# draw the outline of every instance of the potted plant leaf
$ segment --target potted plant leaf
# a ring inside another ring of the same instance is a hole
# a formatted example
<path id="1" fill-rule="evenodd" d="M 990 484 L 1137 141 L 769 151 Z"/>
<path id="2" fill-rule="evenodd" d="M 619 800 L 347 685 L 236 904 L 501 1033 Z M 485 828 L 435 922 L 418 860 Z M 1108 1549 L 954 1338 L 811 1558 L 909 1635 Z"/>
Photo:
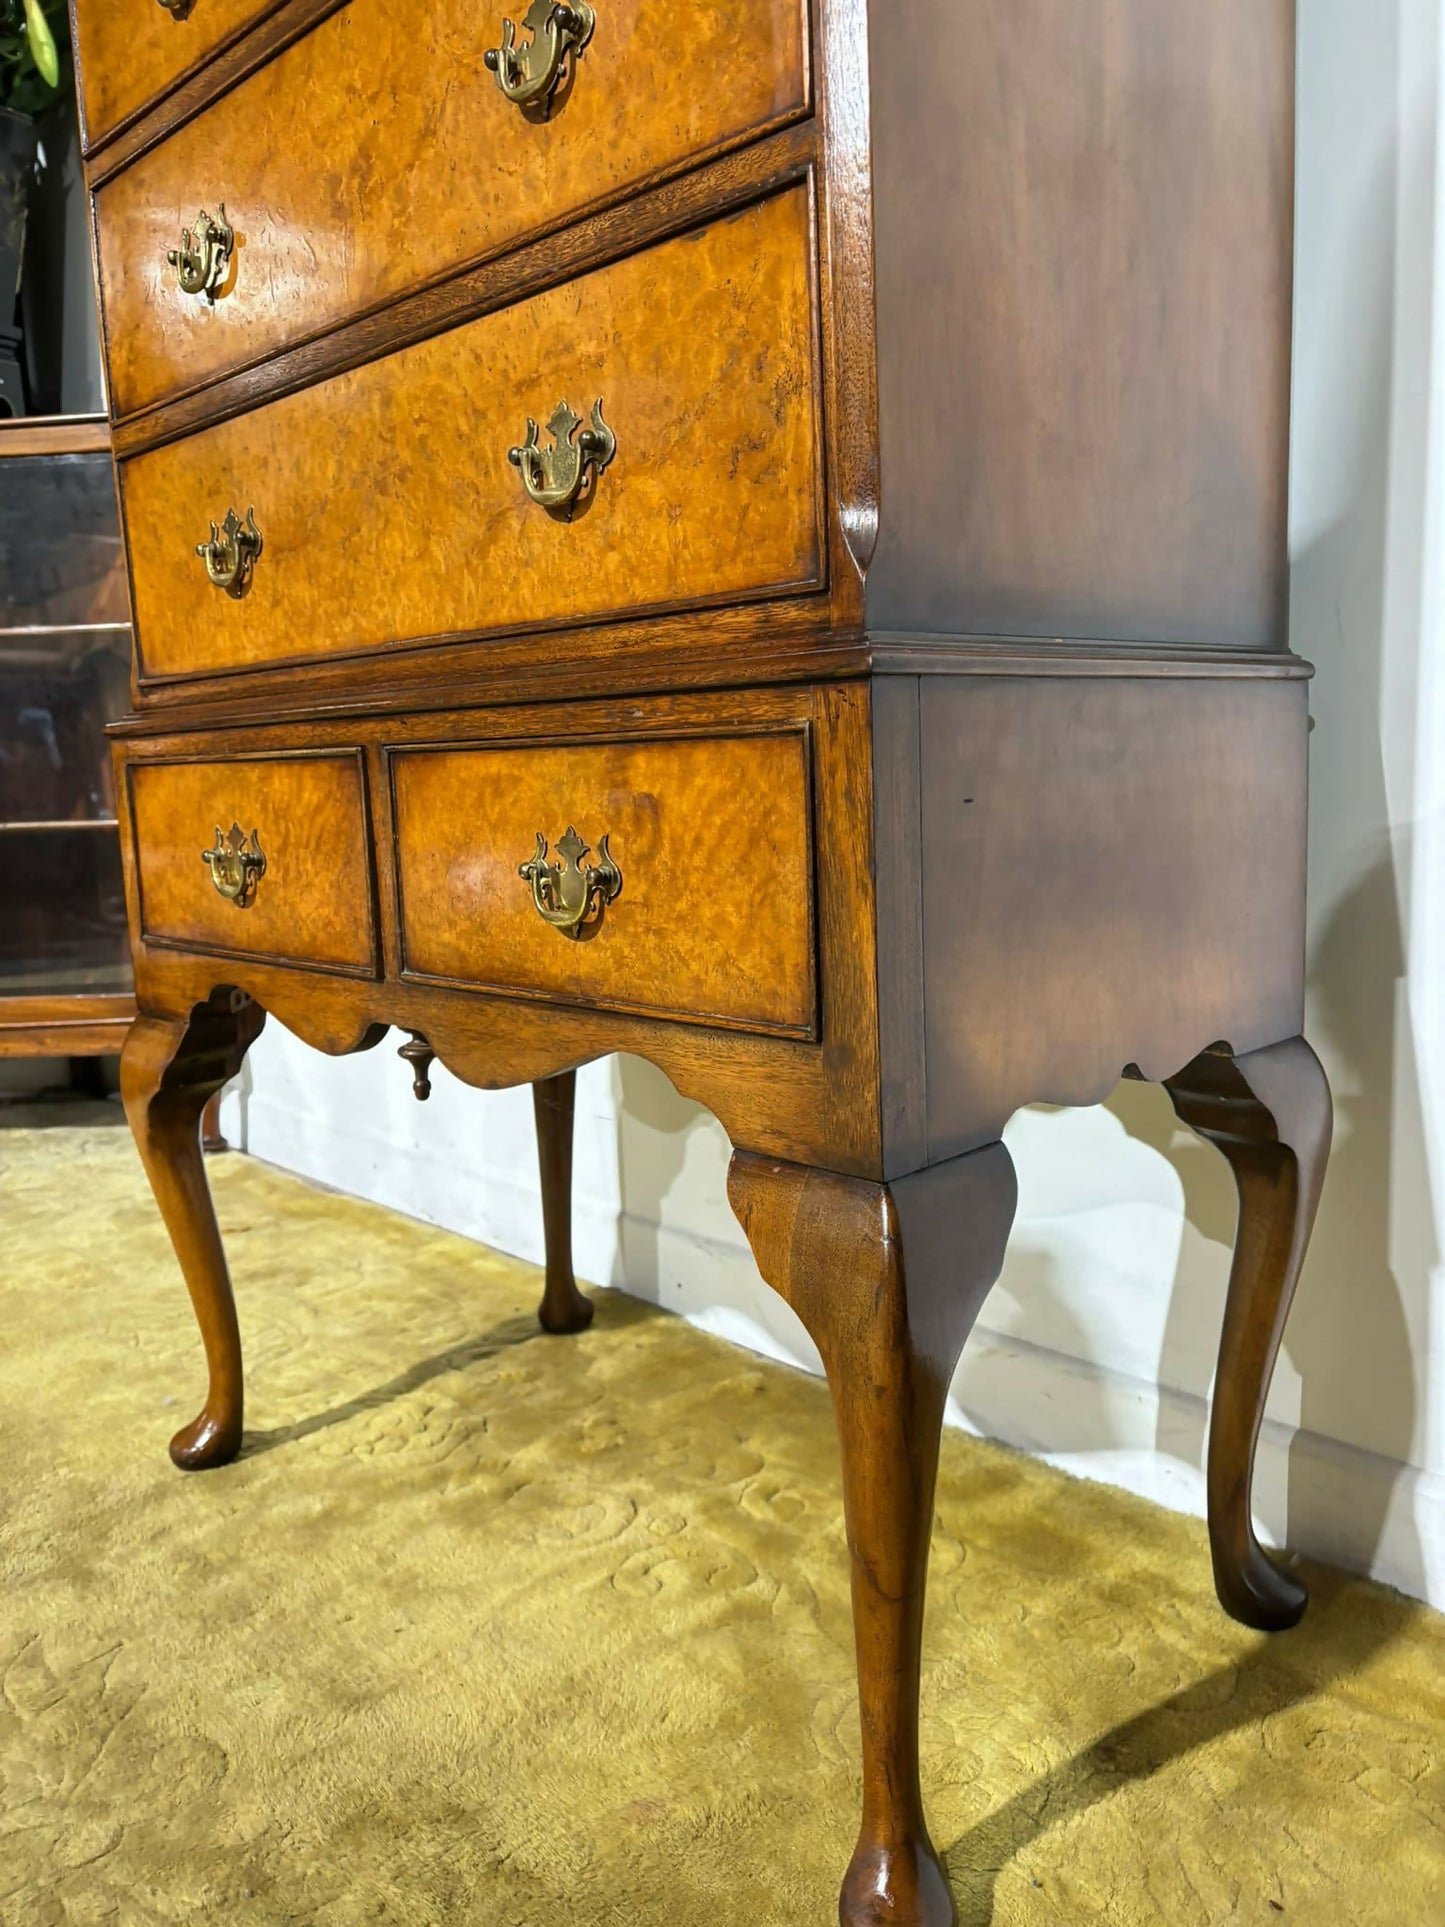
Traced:
<path id="1" fill-rule="evenodd" d="M 0 414 L 23 413 L 24 404 L 18 357 L 19 335 L 15 318 L 24 249 L 27 210 L 35 171 L 38 140 L 36 118 L 66 93 L 71 85 L 68 19 L 65 0 L 0 0 Z"/>

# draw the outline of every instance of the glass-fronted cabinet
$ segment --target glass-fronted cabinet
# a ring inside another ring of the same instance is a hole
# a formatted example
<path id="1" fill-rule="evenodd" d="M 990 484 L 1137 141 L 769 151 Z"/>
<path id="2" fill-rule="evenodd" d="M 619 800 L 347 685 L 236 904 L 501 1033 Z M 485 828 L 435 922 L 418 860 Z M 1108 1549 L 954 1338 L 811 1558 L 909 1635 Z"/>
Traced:
<path id="1" fill-rule="evenodd" d="M 115 803 L 105 725 L 128 704 L 129 614 L 107 425 L 103 417 L 31 418 L 0 422 L 0 1057 L 29 1054 L 85 1056 L 119 1049 L 133 1006 Z"/>

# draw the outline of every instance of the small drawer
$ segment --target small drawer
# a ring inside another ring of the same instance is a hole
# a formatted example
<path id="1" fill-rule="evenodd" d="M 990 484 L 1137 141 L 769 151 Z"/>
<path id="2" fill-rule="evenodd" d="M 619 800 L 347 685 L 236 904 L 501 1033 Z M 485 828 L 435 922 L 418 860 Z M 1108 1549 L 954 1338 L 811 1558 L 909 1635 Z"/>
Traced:
<path id="1" fill-rule="evenodd" d="M 143 681 L 365 652 L 402 642 L 564 626 L 818 588 L 823 571 L 821 438 L 809 196 L 802 185 L 684 237 L 121 464 Z M 259 539 L 260 553 L 225 589 L 212 586 L 196 545 L 232 511 L 242 530 L 217 550 L 223 580 Z M 555 501 L 569 470 L 580 492 L 572 509 Z M 612 444 L 604 466 L 582 454 Z"/>
<path id="2" fill-rule="evenodd" d="M 404 974 L 409 977 L 597 1007 L 804 1037 L 816 1035 L 817 1007 L 808 735 L 797 729 L 767 734 L 558 745 L 397 749 L 390 752 Z"/>
<path id="3" fill-rule="evenodd" d="M 429 5 L 353 0 L 99 191 L 95 211 L 113 396 L 121 417 L 310 337 L 642 184 L 807 111 L 807 0 L 758 0 L 677 8 L 670 0 L 596 0 L 592 33 L 579 59 L 566 54 L 548 112 L 509 101 L 485 61 L 489 50 L 500 54 L 507 17 L 533 86 L 546 79 L 548 64 L 531 55 L 533 19 L 555 11 L 523 0 L 433 0 Z M 202 208 L 218 219 L 221 203 L 235 238 L 230 261 L 213 287 L 187 292 L 168 256 Z M 145 9 L 171 25 L 154 0 L 91 0 L 93 12 Z M 216 1 L 197 0 L 195 20 Z"/>
<path id="4" fill-rule="evenodd" d="M 280 0 L 74 0 L 79 91 L 87 143 L 91 148 L 121 124 L 163 95 L 171 86 L 256 21 L 275 10 Z"/>
<path id="5" fill-rule="evenodd" d="M 131 826 L 138 883 L 140 932 L 145 942 L 228 955 L 285 962 L 356 975 L 377 975 L 374 891 L 364 763 L 360 750 L 335 753 L 245 757 L 220 761 L 132 761 L 127 768 Z"/>

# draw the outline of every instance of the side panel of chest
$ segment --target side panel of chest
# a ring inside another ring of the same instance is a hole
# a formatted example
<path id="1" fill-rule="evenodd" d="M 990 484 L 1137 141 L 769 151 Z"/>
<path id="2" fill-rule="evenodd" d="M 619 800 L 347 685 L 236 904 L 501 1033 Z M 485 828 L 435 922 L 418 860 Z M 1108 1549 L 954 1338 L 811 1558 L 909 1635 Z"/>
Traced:
<path id="1" fill-rule="evenodd" d="M 1285 647 L 1287 470 L 1292 268 L 1294 0 L 895 0 L 871 8 L 872 155 L 883 516 L 868 588 L 869 627 L 889 631 L 1228 645 L 1267 650 Z"/>

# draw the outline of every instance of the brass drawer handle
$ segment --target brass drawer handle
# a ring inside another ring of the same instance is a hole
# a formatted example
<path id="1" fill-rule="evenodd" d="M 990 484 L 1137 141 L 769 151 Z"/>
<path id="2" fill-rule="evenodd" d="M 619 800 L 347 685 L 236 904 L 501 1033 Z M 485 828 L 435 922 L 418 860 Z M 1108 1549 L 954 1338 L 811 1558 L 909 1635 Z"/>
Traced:
<path id="1" fill-rule="evenodd" d="M 548 843 L 543 833 L 537 833 L 535 858 L 519 867 L 519 876 L 530 883 L 534 907 L 545 922 L 573 940 L 579 940 L 585 925 L 594 922 L 621 891 L 623 878 L 610 856 L 608 835 L 600 839 L 597 863 L 583 867 L 581 861 L 589 849 L 571 825 L 557 845 L 560 864 L 547 863 Z"/>
<path id="2" fill-rule="evenodd" d="M 175 269 L 179 285 L 186 294 L 203 297 L 212 305 L 225 278 L 235 241 L 234 230 L 226 220 L 224 203 L 220 203 L 215 219 L 201 209 L 194 229 L 183 228 L 180 245 L 168 251 L 166 260 Z"/>
<path id="3" fill-rule="evenodd" d="M 532 0 L 523 24 L 533 37 L 520 48 L 516 43 L 516 29 L 511 19 L 503 19 L 502 47 L 484 52 L 484 63 L 508 100 L 523 108 L 540 106 L 543 117 L 549 112 L 568 61 L 580 57 L 590 41 L 595 27 L 595 12 L 581 0 L 562 5 L 561 0 Z"/>
<path id="4" fill-rule="evenodd" d="M 196 546 L 196 554 L 203 560 L 210 582 L 236 600 L 246 593 L 256 561 L 262 553 L 263 538 L 254 520 L 254 509 L 248 509 L 244 524 L 231 508 L 219 530 L 213 521 L 210 525 L 210 539 Z"/>
<path id="5" fill-rule="evenodd" d="M 566 401 L 561 401 L 547 425 L 555 446 L 544 450 L 540 445 L 538 423 L 529 417 L 525 444 L 508 450 L 508 460 L 520 470 L 526 493 L 533 502 L 550 511 L 560 511 L 567 520 L 590 482 L 611 462 L 616 451 L 616 439 L 602 417 L 601 399 L 592 406 L 589 426 L 585 427 Z"/>
<path id="6" fill-rule="evenodd" d="M 187 19 L 193 8 L 196 0 L 159 0 L 159 2 L 177 22 L 182 22 Z"/>
<path id="7" fill-rule="evenodd" d="M 214 847 L 201 853 L 201 860 L 209 868 L 214 886 L 218 893 L 240 909 L 249 907 L 255 896 L 257 885 L 266 872 L 266 858 L 259 844 L 258 831 L 252 830 L 249 839 L 236 822 L 230 832 L 224 834 L 220 826 L 216 826 Z"/>

